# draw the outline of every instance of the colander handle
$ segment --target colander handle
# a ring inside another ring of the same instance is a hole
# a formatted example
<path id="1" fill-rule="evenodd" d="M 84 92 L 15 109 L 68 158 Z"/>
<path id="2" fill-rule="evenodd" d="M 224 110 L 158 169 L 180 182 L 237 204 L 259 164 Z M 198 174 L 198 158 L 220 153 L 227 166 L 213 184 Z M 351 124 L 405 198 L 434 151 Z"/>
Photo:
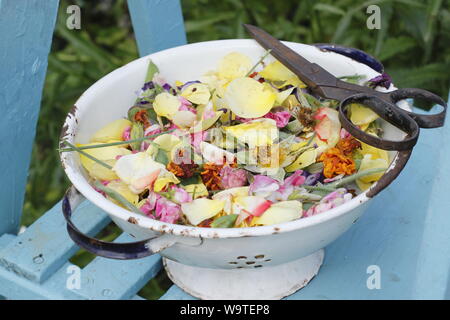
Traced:
<path id="1" fill-rule="evenodd" d="M 71 217 L 73 212 L 80 203 L 85 200 L 85 197 L 79 193 L 77 189 L 72 185 L 65 194 L 62 204 L 62 211 L 67 223 L 67 229 L 70 237 L 75 243 L 84 249 L 98 256 L 113 259 L 126 260 L 143 258 L 159 252 L 177 243 L 171 238 L 164 242 L 164 237 L 168 237 L 168 235 L 155 236 L 155 237 L 135 242 L 124 243 L 106 242 L 90 237 L 79 230 L 72 221 Z"/>

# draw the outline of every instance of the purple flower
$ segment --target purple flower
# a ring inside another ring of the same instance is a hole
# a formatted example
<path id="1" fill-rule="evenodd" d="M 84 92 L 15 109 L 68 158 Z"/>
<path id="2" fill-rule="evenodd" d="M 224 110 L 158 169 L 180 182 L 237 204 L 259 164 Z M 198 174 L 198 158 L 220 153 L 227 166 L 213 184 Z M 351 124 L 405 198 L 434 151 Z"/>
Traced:
<path id="1" fill-rule="evenodd" d="M 369 80 L 368 81 L 369 87 L 374 88 L 378 86 L 381 86 L 387 89 L 389 88 L 392 82 L 392 80 L 390 76 L 386 73 L 384 73 L 380 75 Z"/>
<path id="2" fill-rule="evenodd" d="M 149 89 L 153 89 L 155 87 L 153 81 L 149 81 L 149 82 L 144 83 L 144 85 L 141 90 L 144 91 L 148 90 Z"/>
<path id="3" fill-rule="evenodd" d="M 229 166 L 225 166 L 221 169 L 220 174 L 221 180 L 221 184 L 224 189 L 226 189 L 243 186 L 247 184 L 247 175 L 245 170 L 237 168 L 233 168 Z"/>

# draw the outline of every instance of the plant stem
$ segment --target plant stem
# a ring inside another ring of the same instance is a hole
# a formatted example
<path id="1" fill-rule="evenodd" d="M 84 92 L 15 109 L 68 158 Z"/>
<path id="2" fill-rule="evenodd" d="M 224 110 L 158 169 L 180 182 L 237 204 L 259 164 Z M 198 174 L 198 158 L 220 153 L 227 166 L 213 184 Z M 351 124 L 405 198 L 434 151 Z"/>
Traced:
<path id="1" fill-rule="evenodd" d="M 99 164 L 108 169 L 112 169 L 112 166 L 98 159 L 87 153 L 83 151 L 79 148 L 73 145 L 67 141 L 65 141 L 62 143 L 69 145 L 71 148 L 70 152 L 71 151 L 76 151 L 83 155 Z"/>
<path id="2" fill-rule="evenodd" d="M 123 145 L 138 142 L 142 142 L 158 136 L 164 134 L 174 131 L 174 129 L 156 134 L 151 135 L 136 139 L 129 140 L 125 141 L 121 141 L 109 143 L 100 144 L 92 145 L 88 146 L 76 147 L 76 149 L 81 150 L 99 148 L 111 146 Z M 74 151 L 75 148 L 71 147 L 72 148 L 60 149 L 57 151 L 61 152 L 67 152 Z M 64 143 L 69 143 L 66 141 L 64 141 Z M 153 142 L 151 141 L 147 141 L 151 143 Z"/>
<path id="3" fill-rule="evenodd" d="M 95 181 L 94 186 L 98 189 L 104 192 L 111 198 L 119 202 L 120 203 L 129 210 L 136 213 L 141 214 L 143 213 L 135 206 L 121 195 L 117 192 L 110 188 L 109 188 L 98 181 Z"/>
<path id="4" fill-rule="evenodd" d="M 338 188 L 346 184 L 354 181 L 359 178 L 364 176 L 382 172 L 386 170 L 387 169 L 381 168 L 373 168 L 375 169 L 370 169 L 359 172 L 347 177 L 341 179 L 331 183 L 325 184 L 326 187 L 330 186 L 328 187 Z"/>
<path id="5" fill-rule="evenodd" d="M 246 77 L 250 76 L 259 64 L 262 63 L 265 58 L 270 54 L 271 50 L 272 49 L 268 49 L 266 52 L 257 62 L 248 72 L 245 76 Z"/>

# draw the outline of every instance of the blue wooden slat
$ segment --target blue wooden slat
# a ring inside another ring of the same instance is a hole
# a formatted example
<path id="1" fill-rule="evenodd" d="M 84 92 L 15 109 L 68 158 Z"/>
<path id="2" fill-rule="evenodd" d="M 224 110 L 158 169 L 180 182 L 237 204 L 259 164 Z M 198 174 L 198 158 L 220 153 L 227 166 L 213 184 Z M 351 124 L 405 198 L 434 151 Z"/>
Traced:
<path id="1" fill-rule="evenodd" d="M 158 273 L 162 266 L 159 254 L 141 259 L 124 261 L 107 259 L 99 257 L 84 268 L 81 275 L 83 280 L 82 288 L 77 292 L 88 299 L 132 299 L 138 291 L 152 278 Z M 123 234 L 115 240 L 118 242 L 126 242 L 135 241 L 135 239 L 125 234 Z M 89 281 L 84 280 L 88 277 Z"/>
<path id="2" fill-rule="evenodd" d="M 4 296 L 10 299 L 79 299 L 82 297 L 71 291 L 66 289 L 66 283 L 68 275 L 66 272 L 67 268 L 72 264 L 66 263 L 62 267 L 52 275 L 51 279 L 44 284 L 33 282 L 10 271 L 0 266 L 0 296 Z M 12 242 L 17 238 L 16 235 L 6 234 L 0 237 L 0 250 Z"/>
<path id="3" fill-rule="evenodd" d="M 179 0 L 168 0 L 162 1 L 156 0 L 128 0 L 128 5 L 139 50 L 140 55 L 143 56 L 165 49 L 181 45 L 186 43 L 186 39 L 181 8 Z"/>
<path id="4" fill-rule="evenodd" d="M 25 278 L 38 283 L 44 281 L 64 264 L 78 249 L 78 248 L 68 235 L 64 218 L 61 211 L 61 201 L 25 231 L 8 244 L 3 250 L 0 250 L 0 265 L 17 274 Z M 85 200 L 74 213 L 74 222 L 80 229 L 89 234 L 94 235 L 110 222 L 109 217 L 100 209 L 89 202 Z"/>
<path id="5" fill-rule="evenodd" d="M 49 0 L 45 1 L 35 0 L 24 1 L 10 0 L 1 0 L 0 5 L 0 58 L 1 64 L 0 83 L 0 138 L 2 149 L 0 156 L 0 175 L 2 179 L 0 186 L 0 234 L 17 232 L 20 220 L 26 181 L 39 110 L 43 85 L 47 66 L 47 61 L 57 12 L 58 0 Z"/>

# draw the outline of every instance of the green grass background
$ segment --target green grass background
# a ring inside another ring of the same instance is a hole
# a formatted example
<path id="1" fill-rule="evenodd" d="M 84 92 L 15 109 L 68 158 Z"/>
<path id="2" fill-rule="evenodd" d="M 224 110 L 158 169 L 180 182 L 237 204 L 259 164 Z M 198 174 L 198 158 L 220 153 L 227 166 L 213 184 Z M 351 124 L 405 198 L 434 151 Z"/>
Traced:
<path id="1" fill-rule="evenodd" d="M 279 39 L 307 43 L 335 43 L 361 49 L 380 59 L 398 87 L 418 87 L 430 90 L 444 97 L 448 97 L 450 60 L 450 20 L 449 1 L 437 0 L 380 0 L 376 1 L 332 0 L 315 1 L 307 0 L 181 0 L 188 42 L 248 37 L 241 24 L 248 23 L 261 26 Z M 51 51 L 27 186 L 22 223 L 28 226 L 59 200 L 69 184 L 59 163 L 59 158 L 56 151 L 60 129 L 67 113 L 78 97 L 97 80 L 116 68 L 139 57 L 125 0 L 104 0 L 100 1 L 62 0 Z M 159 297 L 171 284 L 162 272 L 158 277 L 147 285 L 140 294 L 151 299 Z M 81 7 L 81 30 L 70 30 L 65 27 L 67 5 L 76 4 Z M 376 3 L 381 9 L 381 30 L 370 30 L 365 26 L 368 15 L 365 8 Z M 83 266 L 94 257 L 81 250 L 71 261 Z M 111 225 L 102 233 L 101 238 L 112 240 L 118 233 L 117 228 Z"/>

